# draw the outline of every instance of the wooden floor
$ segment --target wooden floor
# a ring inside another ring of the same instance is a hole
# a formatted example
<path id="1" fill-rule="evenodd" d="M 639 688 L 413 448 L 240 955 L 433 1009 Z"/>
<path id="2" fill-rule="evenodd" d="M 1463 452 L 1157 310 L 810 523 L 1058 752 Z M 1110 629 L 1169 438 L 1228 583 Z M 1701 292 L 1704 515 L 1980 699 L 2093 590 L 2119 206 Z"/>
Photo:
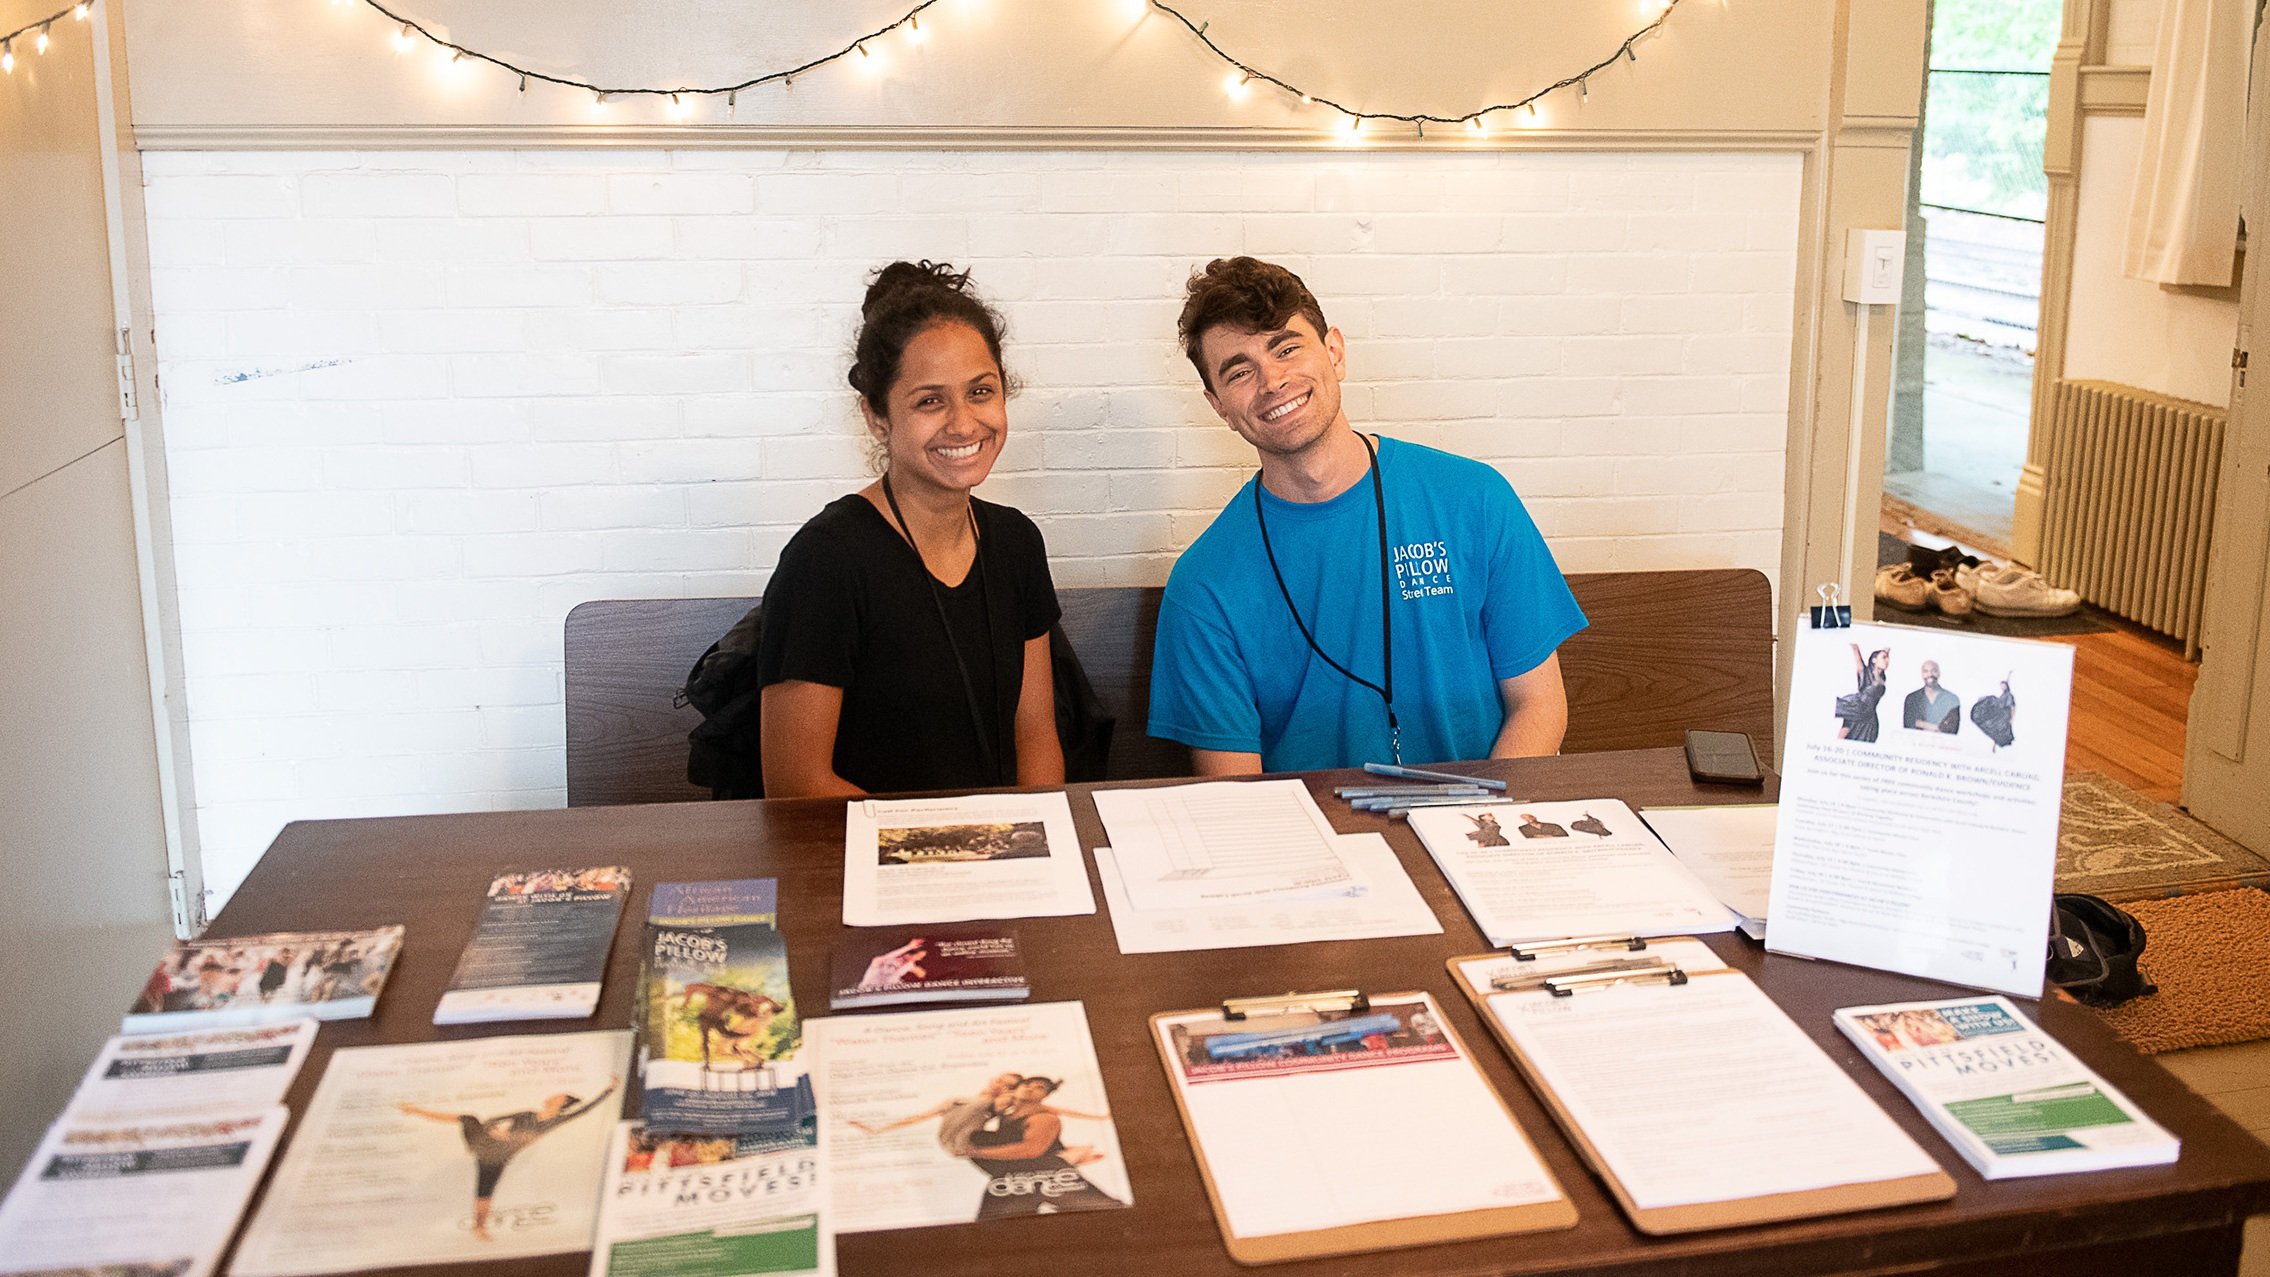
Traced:
<path id="1" fill-rule="evenodd" d="M 2151 799 L 2180 802 L 2187 711 L 2198 670 L 2172 641 L 2110 617 L 2110 631 L 2051 639 L 2075 648 L 2075 670 L 2067 754 L 2068 768 L 2085 768 L 2117 779 Z M 2247 1130 L 2270 1143 L 2270 1040 L 2228 1046 L 2199 1048 L 2160 1055 L 2158 1061 Z M 2250 1221 L 2240 1277 L 2270 1277 L 2270 1214 Z M 1913 509 L 1888 502 L 1883 531 L 1899 536 L 1909 524 Z M 1960 529 L 1941 529 L 1941 534 L 1962 539 Z"/>

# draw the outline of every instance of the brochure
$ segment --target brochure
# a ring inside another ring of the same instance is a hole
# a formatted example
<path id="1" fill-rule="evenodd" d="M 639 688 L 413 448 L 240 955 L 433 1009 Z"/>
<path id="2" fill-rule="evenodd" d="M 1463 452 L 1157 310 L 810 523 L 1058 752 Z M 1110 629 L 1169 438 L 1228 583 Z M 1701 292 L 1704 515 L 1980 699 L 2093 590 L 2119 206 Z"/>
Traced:
<path id="1" fill-rule="evenodd" d="M 828 1098 L 825 1172 L 837 1233 L 970 1222 L 1015 1216 L 1125 1207 L 1133 1198 L 1081 1003 L 1058 1003 L 836 1017 L 813 1022 L 821 1090 Z"/>
<path id="2" fill-rule="evenodd" d="M 1096 909 L 1065 793 L 1051 792 L 901 800 L 855 799 L 847 804 L 843 920 L 846 926 L 895 926 L 1023 917 L 1089 914 Z"/>
<path id="3" fill-rule="evenodd" d="M 595 1010 L 601 991 L 609 951 L 631 883 L 631 871 L 623 866 L 557 869 L 505 874 L 491 882 L 478 926 L 433 1014 L 436 1025 L 535 1019 L 586 1018 Z"/>
<path id="4" fill-rule="evenodd" d="M 2050 918 L 2074 648 L 2060 644 L 1878 625 L 1815 630 L 1800 620 L 1794 630 L 1795 656 L 1769 902 L 1768 950 L 1861 965 L 2029 997 L 2041 995 Z"/>
<path id="5" fill-rule="evenodd" d="M 1732 931 L 1735 919 L 1702 882 L 1660 843 L 1631 809 L 1614 798 L 1551 803 L 1528 802 L 1413 809 L 1407 818 L 1492 945 L 1606 934 L 1650 936 Z"/>
<path id="6" fill-rule="evenodd" d="M 2178 1159 L 2181 1143 L 2030 1021 L 2005 997 L 1976 997 L 1838 1009 L 1833 1020 L 1986 1180 L 2170 1163 Z"/>
<path id="7" fill-rule="evenodd" d="M 651 898 L 639 998 L 640 1053 L 644 1119 L 653 1130 L 681 1134 L 731 1135 L 764 1132 L 783 1135 L 810 1129 L 815 1114 L 812 1086 L 801 1054 L 802 1030 L 790 988 L 786 946 L 776 928 L 775 880 L 747 880 L 658 884 Z"/>
<path id="8" fill-rule="evenodd" d="M 670 1277 L 685 1273 L 735 1277 L 745 1274 L 833 1274 L 832 1232 L 822 1224 L 824 1203 L 817 1140 L 809 1134 L 783 1139 L 759 1136 L 679 1137 L 650 1134 L 638 1121 L 618 1123 L 609 1148 L 589 1277 Z"/>
<path id="9" fill-rule="evenodd" d="M 844 933 L 835 948 L 831 998 L 831 1010 L 928 1003 L 1021 1001 L 1030 995 L 1016 932 L 1008 928 L 962 924 L 934 924 L 918 928 Z"/>
<path id="10" fill-rule="evenodd" d="M 0 1267 L 8 1271 L 134 1270 L 195 1277 L 212 1273 L 273 1153 L 289 1116 L 280 1105 L 253 1112 L 213 1117 L 180 1117 L 117 1125 L 82 1124 L 67 1119 L 50 1128 L 0 1208 Z"/>
<path id="11" fill-rule="evenodd" d="M 310 1016 L 323 1020 L 369 1017 L 400 946 L 405 929 L 396 925 L 371 930 L 291 933 L 178 941 L 168 950 L 121 1024 L 126 1033 L 160 1032 L 286 1021 Z"/>
<path id="12" fill-rule="evenodd" d="M 231 1277 L 277 1277 L 423 1264 L 492 1261 L 589 1249 L 605 1149 L 620 1104 L 631 1039 L 622 1031 L 595 1031 L 338 1049 L 232 1262 Z"/>
<path id="13" fill-rule="evenodd" d="M 313 1044 L 319 1024 L 310 1018 L 287 1023 L 158 1035 L 122 1035 L 111 1038 L 97 1055 L 61 1118 L 66 1123 L 111 1124 L 144 1121 L 167 1115 L 261 1114 L 281 1103 Z"/>

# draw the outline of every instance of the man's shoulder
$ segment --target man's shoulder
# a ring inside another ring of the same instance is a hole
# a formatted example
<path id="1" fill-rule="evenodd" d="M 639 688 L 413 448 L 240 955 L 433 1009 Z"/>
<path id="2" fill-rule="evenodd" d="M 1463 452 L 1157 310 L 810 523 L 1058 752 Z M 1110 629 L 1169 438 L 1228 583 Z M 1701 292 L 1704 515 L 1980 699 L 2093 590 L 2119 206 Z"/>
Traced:
<path id="1" fill-rule="evenodd" d="M 1258 525 L 1254 515 L 1252 490 L 1255 480 L 1248 479 L 1200 533 L 1178 556 L 1170 572 L 1167 586 L 1170 596 L 1204 586 L 1242 571 L 1258 542 Z"/>

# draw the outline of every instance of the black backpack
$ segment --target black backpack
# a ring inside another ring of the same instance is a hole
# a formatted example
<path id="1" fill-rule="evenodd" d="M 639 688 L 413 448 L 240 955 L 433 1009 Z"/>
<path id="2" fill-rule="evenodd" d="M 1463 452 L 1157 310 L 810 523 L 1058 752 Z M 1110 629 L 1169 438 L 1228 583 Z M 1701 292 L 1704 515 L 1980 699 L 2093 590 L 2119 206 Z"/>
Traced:
<path id="1" fill-rule="evenodd" d="M 704 719 L 689 732 L 688 782 L 711 791 L 715 799 L 762 798 L 760 694 L 756 656 L 762 633 L 761 603 L 752 608 L 696 660 L 675 703 L 680 706 L 692 705 Z"/>
<path id="2" fill-rule="evenodd" d="M 2134 916 L 2099 897 L 2080 893 L 2057 893 L 2054 898 L 2054 912 L 2046 971 L 2049 982 L 2090 1006 L 2107 1007 L 2156 992 L 2156 987 L 2143 974 L 2138 963 L 2147 943 L 2145 929 Z"/>
<path id="3" fill-rule="evenodd" d="M 688 781 L 709 791 L 714 799 L 763 798 L 761 751 L 761 694 L 756 657 L 762 634 L 761 605 L 754 607 L 699 657 L 675 701 L 678 706 L 692 705 L 704 719 L 689 732 Z M 1104 780 L 1115 722 L 1097 696 L 1060 624 L 1049 631 L 1056 721 L 1069 782 Z"/>

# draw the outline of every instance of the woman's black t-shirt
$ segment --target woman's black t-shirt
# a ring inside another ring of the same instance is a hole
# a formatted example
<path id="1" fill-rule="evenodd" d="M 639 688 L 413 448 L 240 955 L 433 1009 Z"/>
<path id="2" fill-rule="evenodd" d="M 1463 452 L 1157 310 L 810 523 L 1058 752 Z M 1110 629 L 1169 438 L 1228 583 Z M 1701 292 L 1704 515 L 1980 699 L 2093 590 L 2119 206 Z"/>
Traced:
<path id="1" fill-rule="evenodd" d="M 759 668 L 762 686 L 795 679 L 844 689 L 832 766 L 838 777 L 871 792 L 966 788 L 1015 783 L 1014 719 L 1026 641 L 1046 634 L 1060 615 L 1040 531 L 1020 511 L 973 498 L 981 558 L 958 586 L 937 586 L 979 706 L 990 714 L 987 729 L 1000 775 L 987 775 L 964 687 L 920 558 L 879 510 L 855 493 L 829 504 L 790 538 L 764 596 Z"/>

